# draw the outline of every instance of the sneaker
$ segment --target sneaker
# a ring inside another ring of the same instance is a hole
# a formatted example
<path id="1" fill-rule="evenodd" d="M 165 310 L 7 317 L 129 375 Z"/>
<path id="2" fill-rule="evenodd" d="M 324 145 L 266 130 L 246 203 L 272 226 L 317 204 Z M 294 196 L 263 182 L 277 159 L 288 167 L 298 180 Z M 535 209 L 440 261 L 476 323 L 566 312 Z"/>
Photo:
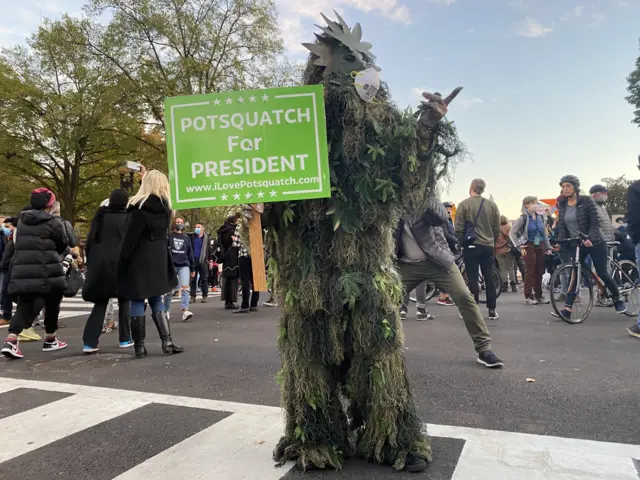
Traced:
<path id="1" fill-rule="evenodd" d="M 207 303 L 207 297 L 204 297 L 202 298 L 200 303 Z"/>
<path id="2" fill-rule="evenodd" d="M 236 314 L 246 314 L 250 312 L 250 309 L 248 308 L 238 308 L 231 313 Z"/>
<path id="3" fill-rule="evenodd" d="M 500 318 L 498 314 L 495 309 L 490 309 L 489 312 L 489 319 L 494 320 L 496 320 Z"/>
<path id="4" fill-rule="evenodd" d="M 190 299 L 190 303 L 196 303 L 196 296 L 191 296 Z"/>
<path id="5" fill-rule="evenodd" d="M 547 299 L 543 296 L 540 297 L 536 299 L 537 303 L 543 305 L 550 304 L 550 300 Z"/>
<path id="6" fill-rule="evenodd" d="M 83 353 L 88 354 L 94 353 L 98 352 L 99 348 L 96 346 L 97 347 L 93 347 L 85 345 L 83 348 Z"/>
<path id="7" fill-rule="evenodd" d="M 418 473 L 423 471 L 428 467 L 427 461 L 423 458 L 414 455 L 409 453 L 406 458 L 404 470 L 410 473 Z"/>
<path id="8" fill-rule="evenodd" d="M 119 342 L 119 348 L 128 348 L 134 346 L 134 342 L 131 340 L 127 340 L 129 341 Z"/>
<path id="9" fill-rule="evenodd" d="M 269 300 L 263 303 L 263 306 L 270 307 L 277 307 L 278 305 L 276 301 L 272 299 Z"/>
<path id="10" fill-rule="evenodd" d="M 566 320 L 570 320 L 571 318 L 572 312 L 568 310 L 564 309 L 562 310 L 561 311 L 559 316 L 555 311 L 550 312 L 552 313 L 550 314 L 556 318 L 561 318 Z"/>
<path id="11" fill-rule="evenodd" d="M 628 309 L 627 305 L 624 301 L 619 298 L 613 300 L 616 313 L 620 314 L 624 314 Z"/>
<path id="12" fill-rule="evenodd" d="M 4 319 L 0 319 L 0 327 L 5 327 L 9 326 L 10 322 L 9 320 Z"/>
<path id="13" fill-rule="evenodd" d="M 538 305 L 539 302 L 535 299 L 531 298 L 526 298 L 525 300 L 525 304 L 533 306 L 534 305 Z"/>
<path id="14" fill-rule="evenodd" d="M 32 326 L 31 328 L 25 329 L 18 335 L 19 340 L 25 342 L 40 341 L 42 338 L 35 330 Z"/>
<path id="15" fill-rule="evenodd" d="M 405 308 L 401 308 L 400 311 L 400 316 L 401 320 L 406 320 L 408 313 L 407 309 Z"/>
<path id="16" fill-rule="evenodd" d="M 514 293 L 518 293 L 518 289 L 516 285 L 514 284 L 512 284 L 511 287 L 511 292 Z"/>
<path id="17" fill-rule="evenodd" d="M 455 305 L 453 301 L 448 297 L 445 299 L 438 299 L 437 304 L 443 306 L 453 306 Z"/>
<path id="18" fill-rule="evenodd" d="M 639 339 L 640 339 L 640 327 L 637 325 L 639 324 L 635 324 L 627 329 L 629 334 L 630 335 Z"/>
<path id="19" fill-rule="evenodd" d="M 59 350 L 67 348 L 68 344 L 65 342 L 60 340 L 54 336 L 55 337 L 46 338 L 43 345 L 42 351 L 46 352 L 50 352 Z"/>
<path id="20" fill-rule="evenodd" d="M 228 310 L 235 310 L 239 308 L 240 307 L 236 304 L 233 303 L 229 304 L 225 304 L 225 309 Z"/>
<path id="21" fill-rule="evenodd" d="M 19 340 L 11 338 L 7 338 L 0 352 L 1 353 L 8 358 L 19 359 L 23 358 L 23 355 L 19 348 Z"/>
<path id="22" fill-rule="evenodd" d="M 417 308 L 417 319 L 418 321 L 429 320 L 433 320 L 435 317 L 428 312 L 425 308 Z"/>
<path id="23" fill-rule="evenodd" d="M 256 307 L 250 307 L 250 312 L 257 312 L 258 310 L 258 308 Z"/>
<path id="24" fill-rule="evenodd" d="M 183 310 L 182 315 L 182 321 L 186 321 L 190 320 L 193 316 L 192 312 L 191 312 L 188 310 Z"/>
<path id="25" fill-rule="evenodd" d="M 478 363 L 484 365 L 489 368 L 500 368 L 504 366 L 503 362 L 491 351 L 484 351 L 479 354 L 477 360 Z"/>

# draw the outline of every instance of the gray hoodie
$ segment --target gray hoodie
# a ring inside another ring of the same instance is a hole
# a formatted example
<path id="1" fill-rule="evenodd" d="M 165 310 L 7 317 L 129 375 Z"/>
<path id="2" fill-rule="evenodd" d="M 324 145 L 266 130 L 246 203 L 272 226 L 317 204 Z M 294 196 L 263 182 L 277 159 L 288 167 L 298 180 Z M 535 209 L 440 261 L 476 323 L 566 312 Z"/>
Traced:
<path id="1" fill-rule="evenodd" d="M 510 239 L 514 246 L 518 247 L 518 248 L 524 245 L 528 242 L 528 229 L 530 216 L 525 206 L 523 207 L 521 216 L 514 222 L 509 235 Z M 543 245 L 546 250 L 551 250 L 551 247 L 546 229 L 545 227 L 543 230 Z M 546 224 L 546 218 L 542 216 L 544 224 Z"/>

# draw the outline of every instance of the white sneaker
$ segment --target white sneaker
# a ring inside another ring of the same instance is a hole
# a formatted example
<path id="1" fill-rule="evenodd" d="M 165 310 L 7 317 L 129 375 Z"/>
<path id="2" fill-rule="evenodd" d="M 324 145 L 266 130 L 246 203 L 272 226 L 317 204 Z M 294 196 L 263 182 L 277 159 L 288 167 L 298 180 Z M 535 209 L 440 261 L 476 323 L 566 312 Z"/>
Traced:
<path id="1" fill-rule="evenodd" d="M 187 321 L 193 317 L 193 313 L 188 310 L 184 310 L 182 314 L 182 321 Z"/>

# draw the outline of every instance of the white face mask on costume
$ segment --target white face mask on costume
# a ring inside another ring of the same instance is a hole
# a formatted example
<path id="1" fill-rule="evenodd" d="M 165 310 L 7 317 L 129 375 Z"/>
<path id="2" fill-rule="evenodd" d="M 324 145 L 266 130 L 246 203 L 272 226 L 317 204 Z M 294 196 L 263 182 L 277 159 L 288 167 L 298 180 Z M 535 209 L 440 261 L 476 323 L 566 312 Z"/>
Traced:
<path id="1" fill-rule="evenodd" d="M 373 68 L 368 68 L 357 73 L 355 77 L 354 83 L 356 91 L 362 100 L 368 103 L 374 99 L 380 87 L 380 81 L 379 72 Z"/>

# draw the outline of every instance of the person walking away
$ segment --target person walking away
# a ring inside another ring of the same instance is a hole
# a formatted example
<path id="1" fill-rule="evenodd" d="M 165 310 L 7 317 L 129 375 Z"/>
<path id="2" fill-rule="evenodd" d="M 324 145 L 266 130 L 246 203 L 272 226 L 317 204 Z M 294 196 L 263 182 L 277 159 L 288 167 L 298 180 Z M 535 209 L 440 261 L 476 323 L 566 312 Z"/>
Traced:
<path id="1" fill-rule="evenodd" d="M 194 258 L 194 254 L 191 240 L 187 235 L 183 233 L 185 226 L 183 218 L 177 217 L 174 221 L 173 231 L 169 236 L 169 248 L 171 252 L 172 262 L 177 274 L 181 296 L 181 303 L 182 321 L 189 321 L 194 315 L 189 311 L 190 293 L 190 278 L 194 278 L 197 274 Z M 165 310 L 169 315 L 173 293 L 173 290 L 164 296 L 164 302 Z"/>
<path id="2" fill-rule="evenodd" d="M 469 191 L 470 197 L 462 201 L 458 207 L 455 222 L 455 230 L 463 248 L 464 259 L 469 287 L 478 304 L 479 298 L 479 270 L 481 270 L 485 283 L 488 310 L 490 319 L 499 319 L 496 309 L 497 293 L 493 273 L 495 258 L 495 243 L 500 235 L 500 213 L 498 207 L 492 200 L 481 197 L 486 188 L 486 182 L 481 179 L 473 179 Z"/>
<path id="3" fill-rule="evenodd" d="M 549 300 L 544 297 L 542 287 L 542 280 L 545 270 L 546 255 L 550 255 L 552 251 L 547 232 L 545 219 L 543 215 L 537 213 L 538 198 L 534 196 L 528 196 L 523 199 L 522 215 L 513 224 L 509 237 L 512 243 L 516 248 L 520 249 L 524 258 L 526 272 L 524 286 L 525 305 L 550 304 Z"/>
<path id="4" fill-rule="evenodd" d="M 225 309 L 230 310 L 236 310 L 240 307 L 236 304 L 237 294 L 237 281 L 239 274 L 239 267 L 238 248 L 235 243 L 236 228 L 240 219 L 239 215 L 234 215 L 227 218 L 224 223 L 218 230 L 218 243 L 222 251 L 223 260 L 222 281 L 222 293 L 221 297 L 225 304 Z"/>
<path id="5" fill-rule="evenodd" d="M 440 202 L 433 199 L 429 201 L 425 211 L 414 223 L 401 219 L 395 236 L 396 244 L 396 253 L 399 263 L 399 271 L 405 291 L 410 291 L 425 281 L 434 285 L 439 289 L 449 294 L 457 306 L 478 355 L 477 362 L 490 368 L 502 367 L 503 363 L 491 350 L 491 338 L 484 319 L 455 262 L 443 232 L 443 228 L 447 219 L 445 210 Z"/>
<path id="6" fill-rule="evenodd" d="M 627 215 L 626 213 L 627 224 L 625 232 L 630 238 L 631 242 L 635 248 L 637 266 L 640 265 L 640 180 L 635 180 L 629 187 L 627 193 Z M 634 324 L 627 329 L 628 334 L 636 338 L 640 339 L 640 314 Z M 640 155 L 638 158 L 638 169 L 640 169 Z"/>
<path id="7" fill-rule="evenodd" d="M 232 312 L 242 314 L 257 311 L 257 307 L 259 299 L 259 292 L 255 290 L 253 282 L 253 273 L 249 237 L 248 222 L 241 218 L 236 228 L 234 245 L 238 250 L 238 267 L 241 284 L 242 294 L 242 302 L 240 308 Z M 256 255 L 264 254 L 264 252 L 255 252 Z"/>
<path id="8" fill-rule="evenodd" d="M 558 241 L 578 238 L 582 235 L 589 237 L 584 240 L 580 240 L 584 248 L 580 250 L 580 261 L 584 262 L 586 256 L 590 255 L 597 274 L 603 281 L 611 294 L 616 312 L 621 314 L 626 312 L 627 306 L 621 298 L 616 283 L 608 272 L 607 263 L 608 254 L 606 242 L 603 237 L 599 214 L 595 203 L 590 196 L 580 195 L 580 181 L 575 175 L 566 175 L 561 178 L 560 185 L 562 189 L 562 197 L 558 206 L 558 221 L 557 225 Z M 569 290 L 565 302 L 565 307 L 560 314 L 567 319 L 571 317 L 571 313 L 576 294 Z M 553 311 L 552 315 L 557 316 Z"/>
<path id="9" fill-rule="evenodd" d="M 42 351 L 51 352 L 66 348 L 68 344 L 56 338 L 59 310 L 66 284 L 66 272 L 63 266 L 63 257 L 69 246 L 64 224 L 50 214 L 56 196 L 47 188 L 38 188 L 31 192 L 30 209 L 20 213 L 17 227 L 14 233 L 15 252 L 12 260 L 11 277 L 8 290 L 10 295 L 18 297 L 18 304 L 9 326 L 9 335 L 0 351 L 5 356 L 16 359 L 24 357 L 20 350 L 18 338 L 26 323 L 32 323 L 34 316 L 34 305 L 37 299 L 43 299 L 45 307 L 45 338 Z"/>
<path id="10" fill-rule="evenodd" d="M 14 218 L 5 218 L 2 230 L 7 241 L 6 242 L 0 265 L 0 272 L 2 272 L 2 280 L 1 285 L 2 299 L 0 305 L 2 311 L 2 315 L 0 319 L 0 326 L 8 326 L 12 317 L 13 303 L 13 297 L 8 293 L 8 289 L 11 272 L 11 260 L 15 252 L 15 248 L 13 238 L 13 233 L 18 220 Z"/>
<path id="11" fill-rule="evenodd" d="M 455 256 L 459 251 L 457 238 L 455 235 L 455 228 L 453 220 L 453 208 L 454 206 L 452 202 L 444 202 L 443 204 L 447 212 L 448 218 L 446 226 L 447 228 L 443 230 L 447 240 L 450 249 Z M 443 306 L 456 306 L 448 294 L 440 291 L 437 304 Z"/>
<path id="12" fill-rule="evenodd" d="M 167 354 L 183 352 L 183 348 L 173 341 L 170 328 L 170 323 L 165 311 L 161 295 L 174 290 L 178 283 L 170 252 L 167 247 L 169 228 L 171 221 L 171 203 L 168 179 L 162 172 L 155 170 L 147 172 L 142 168 L 143 177 L 139 192 L 129 199 L 127 211 L 127 226 L 120 253 L 117 270 L 119 295 L 130 301 L 131 328 L 136 359 L 148 355 L 144 342 L 146 337 L 145 312 L 145 298 L 152 312 L 152 318 L 162 343 L 162 351 Z"/>
<path id="13" fill-rule="evenodd" d="M 501 215 L 500 220 L 501 226 L 500 228 L 501 232 L 496 244 L 496 259 L 499 266 L 502 284 L 502 292 L 508 292 L 509 286 L 510 284 L 513 290 L 516 286 L 516 282 L 514 276 L 514 268 L 515 258 L 512 252 L 512 245 L 509 236 L 511 229 L 511 227 L 506 217 Z M 511 278 L 511 282 L 509 282 L 509 278 Z"/>
<path id="14" fill-rule="evenodd" d="M 129 315 L 129 301 L 122 296 L 117 288 L 117 268 L 121 247 L 127 227 L 128 216 L 126 210 L 128 199 L 127 191 L 120 189 L 116 189 L 111 192 L 107 206 L 100 207 L 92 221 L 86 243 L 87 265 L 85 281 L 82 290 L 83 300 L 95 303 L 85 325 L 83 336 L 83 353 L 93 353 L 98 351 L 99 338 L 102 332 L 102 327 L 111 299 L 118 298 L 118 308 L 119 348 L 128 348 L 133 346 Z"/>
<path id="15" fill-rule="evenodd" d="M 195 303 L 196 299 L 198 285 L 200 286 L 202 294 L 201 303 L 206 303 L 208 295 L 208 274 L 209 248 L 210 248 L 208 235 L 204 231 L 202 224 L 198 223 L 195 227 L 192 239 L 193 255 L 195 259 L 195 275 L 192 276 L 191 283 L 191 302 Z"/>

